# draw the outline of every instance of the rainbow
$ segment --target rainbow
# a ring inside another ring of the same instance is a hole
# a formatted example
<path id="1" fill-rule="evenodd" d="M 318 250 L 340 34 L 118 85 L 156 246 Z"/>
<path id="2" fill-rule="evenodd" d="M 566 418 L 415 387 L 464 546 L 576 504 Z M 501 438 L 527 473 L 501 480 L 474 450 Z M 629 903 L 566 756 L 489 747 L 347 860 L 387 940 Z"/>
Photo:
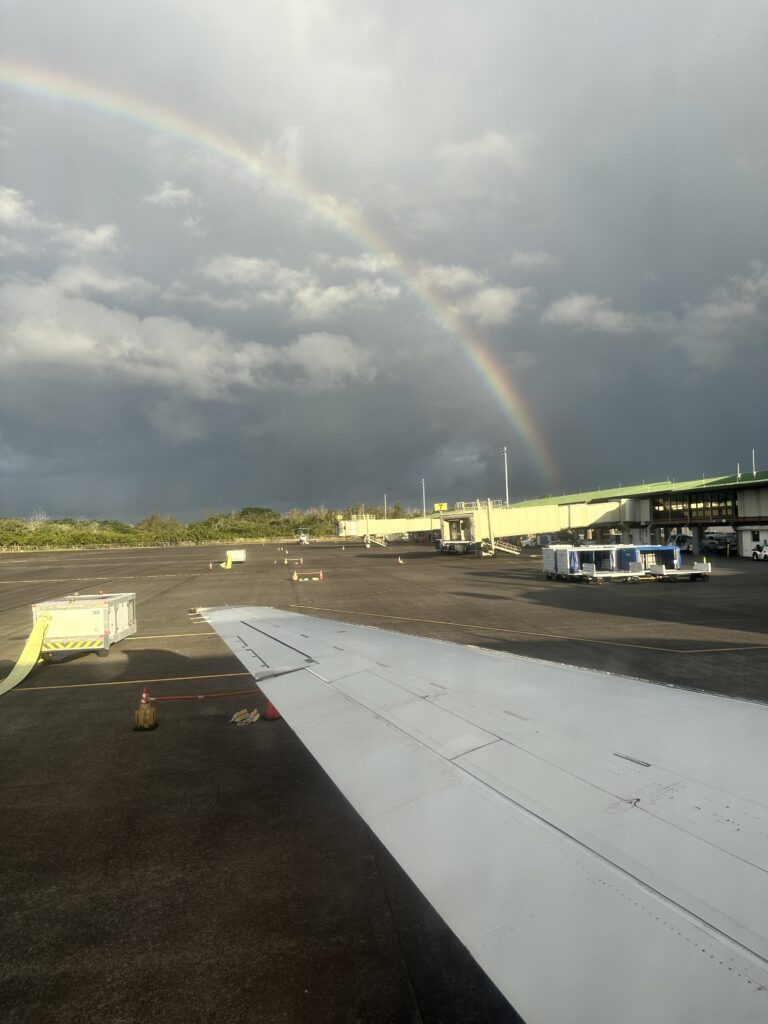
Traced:
<path id="1" fill-rule="evenodd" d="M 547 482 L 554 483 L 557 477 L 554 460 L 522 395 L 489 347 L 462 319 L 436 290 L 423 281 L 414 267 L 363 221 L 354 206 L 341 202 L 336 196 L 317 189 L 303 176 L 261 156 L 246 152 L 239 144 L 213 128 L 174 111 L 70 75 L 3 58 L 0 62 L 0 83 L 17 90 L 90 108 L 141 126 L 158 130 L 207 149 L 220 157 L 244 167 L 282 194 L 301 203 L 316 215 L 323 218 L 365 251 L 385 258 L 391 270 L 408 292 L 416 298 L 438 327 L 454 339 L 463 355 L 502 413 L 513 426 Z"/>

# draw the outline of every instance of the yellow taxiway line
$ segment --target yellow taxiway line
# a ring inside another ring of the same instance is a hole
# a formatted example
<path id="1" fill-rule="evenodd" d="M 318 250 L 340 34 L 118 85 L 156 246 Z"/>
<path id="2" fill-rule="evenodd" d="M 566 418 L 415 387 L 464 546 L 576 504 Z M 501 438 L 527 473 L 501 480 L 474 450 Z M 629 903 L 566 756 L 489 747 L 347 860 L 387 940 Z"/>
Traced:
<path id="1" fill-rule="evenodd" d="M 46 686 L 33 686 L 15 689 L 14 693 L 23 693 L 35 691 L 46 691 L 62 689 L 83 688 L 92 688 L 113 686 L 142 685 L 165 683 L 183 682 L 216 678 L 228 678 L 248 676 L 252 678 L 251 673 L 245 672 L 217 673 L 209 673 L 198 675 L 158 678 L 123 680 L 88 683 L 63 684 Z"/>
<path id="2" fill-rule="evenodd" d="M 199 636 L 204 637 L 219 636 L 216 632 L 212 630 L 207 632 L 195 632 L 175 634 L 147 635 L 134 635 L 123 638 L 122 642 L 128 641 L 151 640 L 169 639 L 195 637 Z"/>

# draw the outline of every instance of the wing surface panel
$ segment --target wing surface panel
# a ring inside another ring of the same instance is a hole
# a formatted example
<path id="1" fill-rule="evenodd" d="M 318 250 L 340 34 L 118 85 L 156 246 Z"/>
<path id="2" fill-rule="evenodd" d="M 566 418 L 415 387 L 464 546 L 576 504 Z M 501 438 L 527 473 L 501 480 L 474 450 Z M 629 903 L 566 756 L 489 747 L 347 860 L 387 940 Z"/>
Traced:
<path id="1" fill-rule="evenodd" d="M 658 817 L 641 802 L 615 797 L 502 741 L 457 758 L 457 764 L 501 793 L 555 825 L 641 881 L 768 960 L 768 938 L 765 934 L 766 903 L 754 900 L 758 892 L 768 897 L 765 871 Z"/>
<path id="2" fill-rule="evenodd" d="M 496 741 L 498 736 L 468 724 L 466 720 L 443 709 L 423 697 L 418 697 L 383 678 L 376 672 L 365 672 L 346 677 L 335 684 L 336 689 L 375 713 L 383 716 L 388 721 L 444 757 L 451 758 Z"/>
<path id="3" fill-rule="evenodd" d="M 678 762 L 674 771 L 642 759 L 654 756 L 639 729 L 637 737 L 629 743 L 613 730 L 591 737 L 540 722 L 529 708 L 526 722 L 511 716 L 502 709 L 482 707 L 476 702 L 469 705 L 461 698 L 448 694 L 435 699 L 436 703 L 481 728 L 494 728 L 498 736 L 535 757 L 620 799 L 631 802 L 637 801 L 644 810 L 764 870 L 768 870 L 768 813 L 764 804 L 744 798 L 735 779 L 718 777 L 709 785 L 689 777 Z M 765 764 L 768 760 L 763 753 L 755 758 L 755 765 Z M 749 705 L 741 705 L 742 714 L 749 713 Z M 622 753 L 619 747 L 629 748 L 632 753 Z"/>
<path id="4" fill-rule="evenodd" d="M 615 677 L 267 609 L 243 608 L 202 611 L 248 668 L 255 663 L 237 640 L 244 621 L 292 645 L 313 660 L 285 675 L 260 680 L 261 687 L 335 782 L 527 1021 L 704 1021 L 763 1022 L 768 1016 L 768 875 L 763 867 L 765 803 L 739 797 L 741 771 L 766 777 L 768 709 Z M 725 748 L 741 745 L 741 718 L 751 722 L 738 757 L 699 748 L 718 737 Z M 763 742 L 756 747 L 755 717 L 761 719 Z M 738 855 L 752 849 L 754 864 Z"/>

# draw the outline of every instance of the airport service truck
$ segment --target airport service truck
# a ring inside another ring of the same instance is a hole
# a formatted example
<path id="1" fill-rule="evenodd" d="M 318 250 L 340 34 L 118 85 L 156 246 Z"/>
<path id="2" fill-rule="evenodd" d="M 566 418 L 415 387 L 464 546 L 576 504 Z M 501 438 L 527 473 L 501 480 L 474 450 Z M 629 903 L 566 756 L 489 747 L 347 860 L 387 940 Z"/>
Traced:
<path id="1" fill-rule="evenodd" d="M 693 549 L 693 539 L 690 531 L 680 531 L 671 534 L 668 539 L 667 544 L 675 546 L 682 552 L 691 553 Z"/>

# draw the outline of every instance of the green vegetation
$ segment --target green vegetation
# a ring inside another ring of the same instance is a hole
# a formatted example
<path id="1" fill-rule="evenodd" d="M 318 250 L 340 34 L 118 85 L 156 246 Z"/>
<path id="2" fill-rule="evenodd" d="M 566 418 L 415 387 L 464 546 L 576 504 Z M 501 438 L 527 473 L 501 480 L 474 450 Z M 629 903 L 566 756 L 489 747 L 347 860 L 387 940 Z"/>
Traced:
<path id="1" fill-rule="evenodd" d="M 44 512 L 36 512 L 29 518 L 0 518 L 0 550 L 166 546 L 290 538 L 301 532 L 317 537 L 335 535 L 337 514 L 346 518 L 360 512 L 360 505 L 343 510 L 320 508 L 291 509 L 284 515 L 266 507 L 249 507 L 227 514 L 205 514 L 201 521 L 185 524 L 173 517 L 154 512 L 134 525 L 112 520 L 90 520 L 83 518 L 52 519 Z M 389 517 L 414 514 L 396 503 L 388 512 Z M 379 510 L 371 508 L 369 514 L 374 517 Z"/>

